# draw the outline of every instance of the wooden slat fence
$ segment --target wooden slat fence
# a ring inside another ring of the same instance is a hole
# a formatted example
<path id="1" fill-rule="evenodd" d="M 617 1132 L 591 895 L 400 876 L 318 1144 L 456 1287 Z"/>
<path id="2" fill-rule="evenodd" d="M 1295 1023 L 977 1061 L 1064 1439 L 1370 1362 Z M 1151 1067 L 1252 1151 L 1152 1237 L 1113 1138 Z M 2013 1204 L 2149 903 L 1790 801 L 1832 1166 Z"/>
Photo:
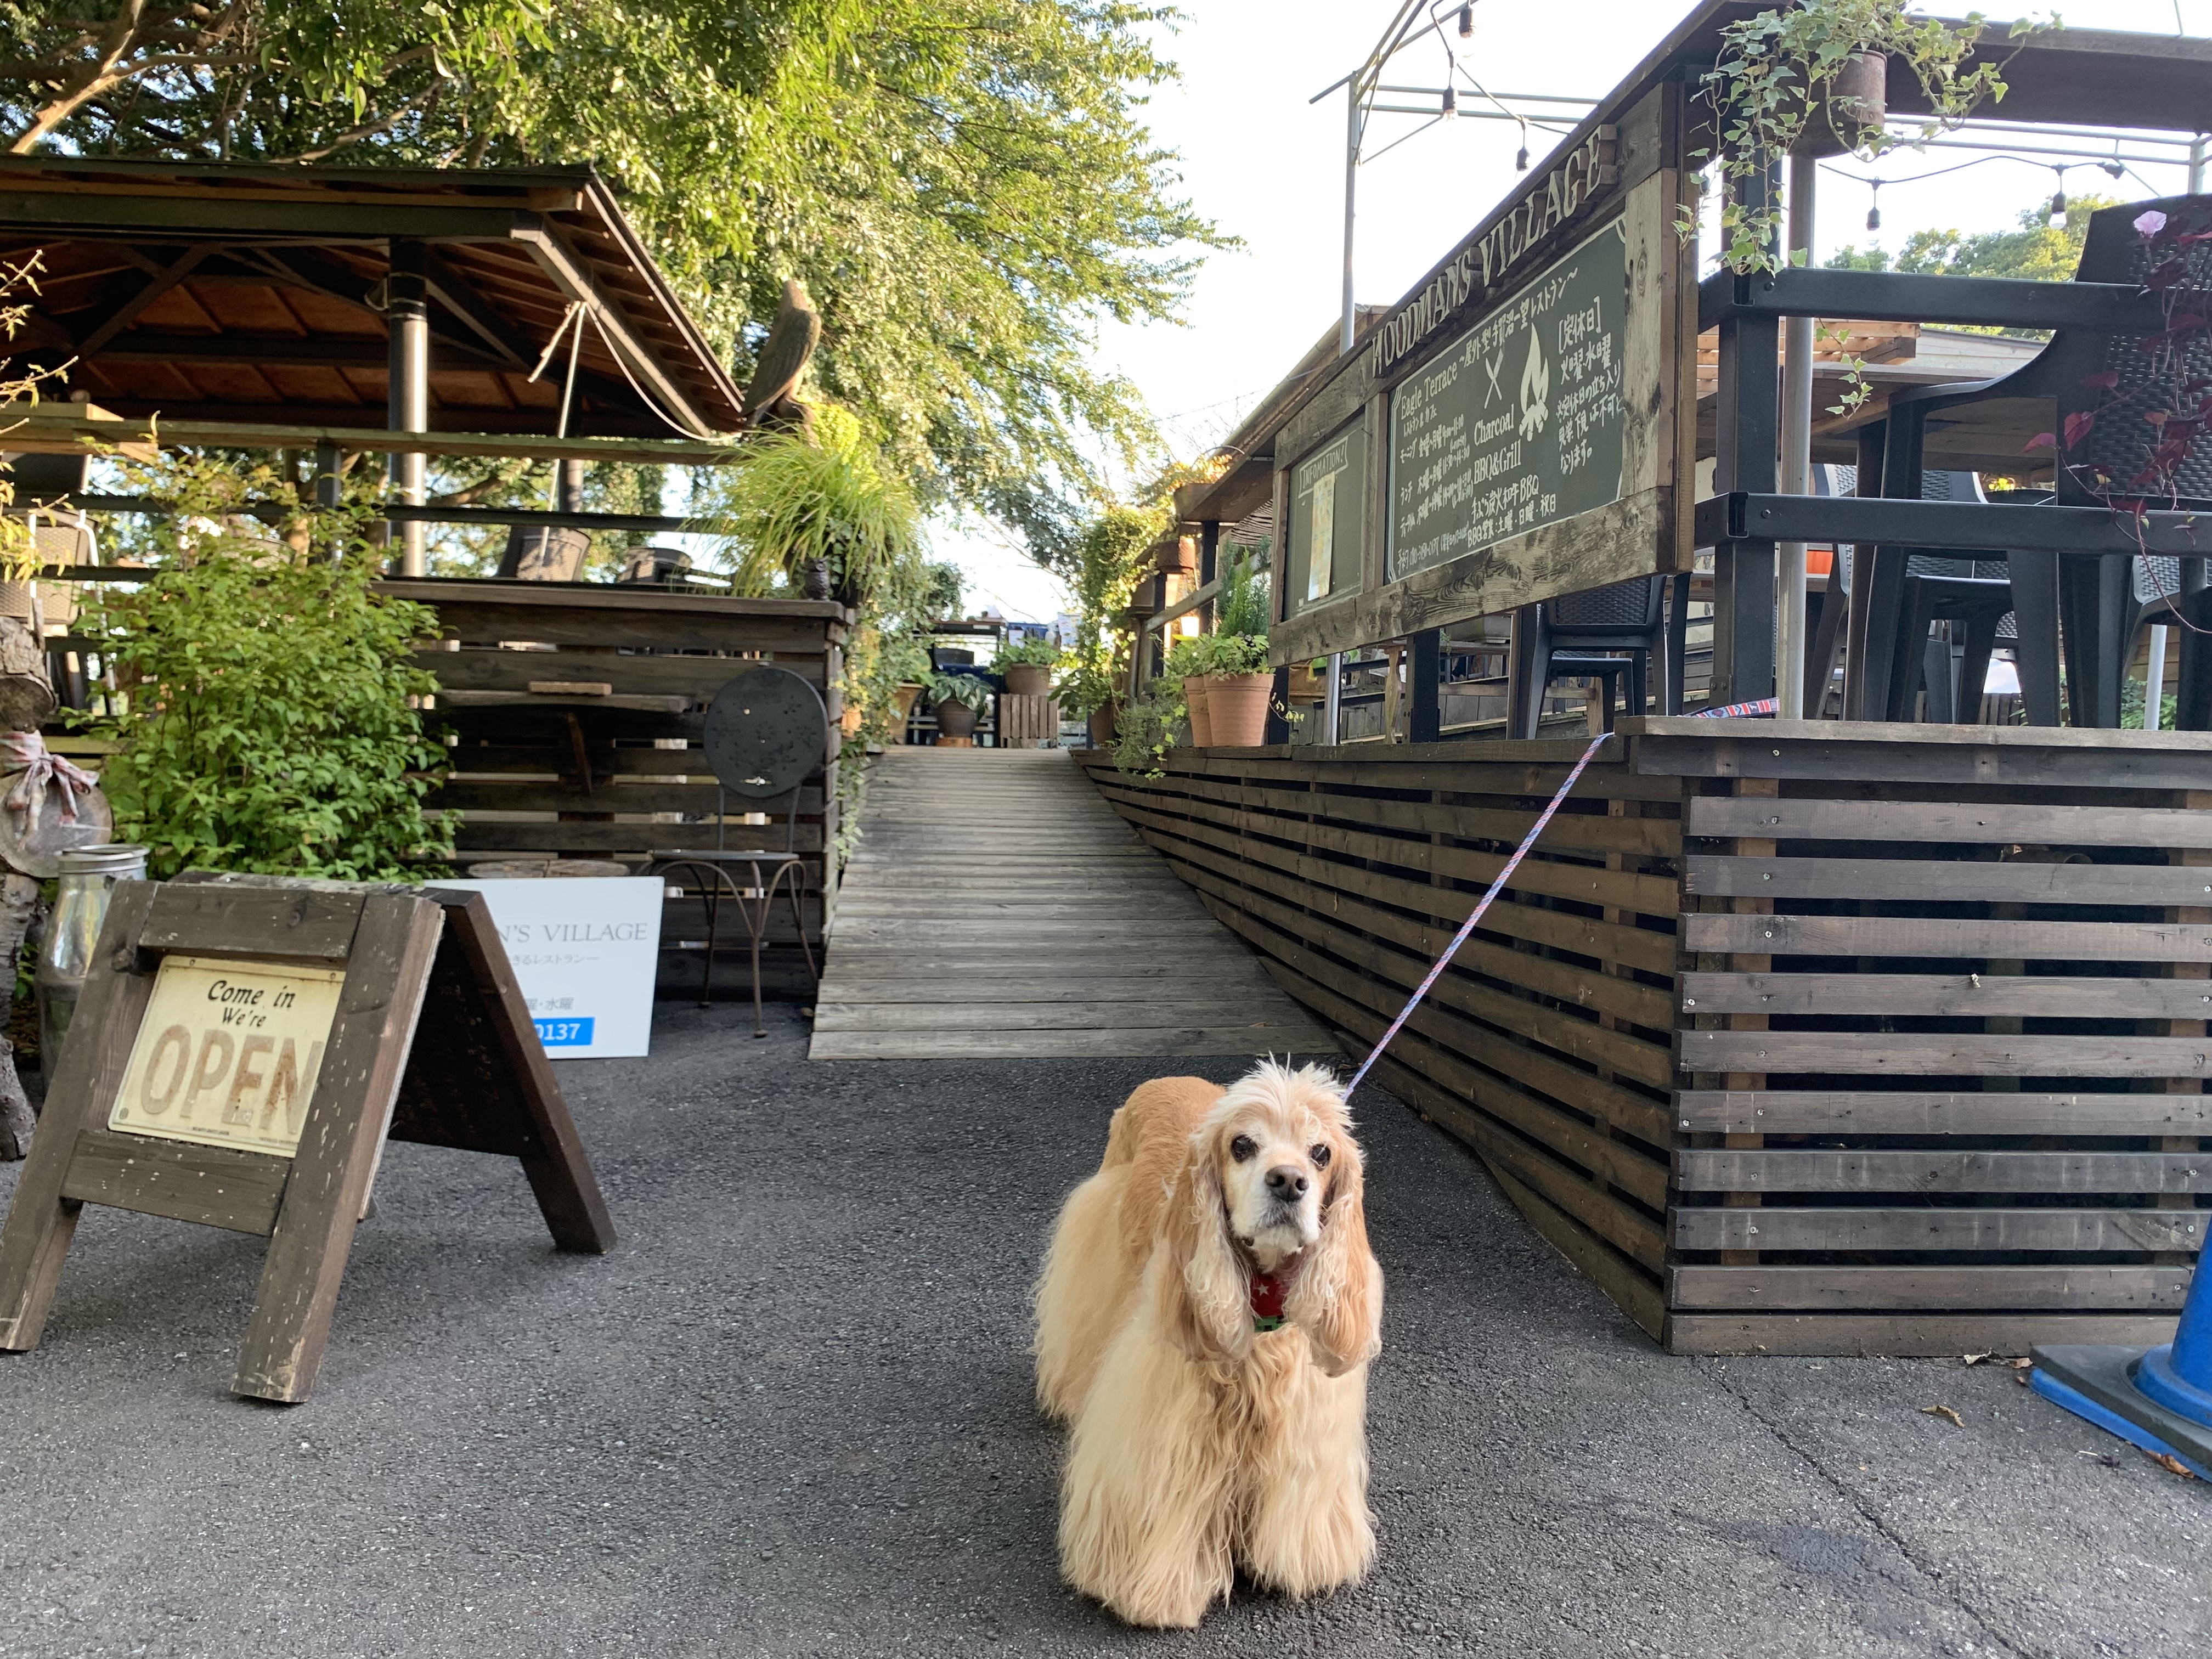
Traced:
<path id="1" fill-rule="evenodd" d="M 1377 1070 L 1382 1084 L 1478 1152 L 1523 1214 L 1650 1333 L 1677 1352 L 1953 1353 L 2022 1351 L 2031 1340 L 2163 1340 L 2212 1217 L 2212 1102 L 2203 1091 L 2212 1058 L 2212 737 L 2183 734 L 1655 720 L 1626 721 Z M 1546 742 L 1173 752 L 1156 778 L 1122 775 L 1100 754 L 1082 757 L 1097 787 L 1218 917 L 1261 952 L 1277 981 L 1363 1051 L 1379 1034 L 1564 776 L 1581 743 Z"/>

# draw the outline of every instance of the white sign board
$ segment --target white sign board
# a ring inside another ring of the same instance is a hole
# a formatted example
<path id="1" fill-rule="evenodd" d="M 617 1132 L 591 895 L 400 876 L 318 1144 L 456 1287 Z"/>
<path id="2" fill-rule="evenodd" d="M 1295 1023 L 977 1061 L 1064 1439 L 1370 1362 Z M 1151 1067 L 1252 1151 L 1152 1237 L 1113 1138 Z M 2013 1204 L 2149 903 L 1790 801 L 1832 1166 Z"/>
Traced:
<path id="1" fill-rule="evenodd" d="M 484 895 L 548 1057 L 554 1060 L 647 1055 L 665 882 L 659 878 L 550 878 L 440 881 L 434 885 L 477 891 Z"/>

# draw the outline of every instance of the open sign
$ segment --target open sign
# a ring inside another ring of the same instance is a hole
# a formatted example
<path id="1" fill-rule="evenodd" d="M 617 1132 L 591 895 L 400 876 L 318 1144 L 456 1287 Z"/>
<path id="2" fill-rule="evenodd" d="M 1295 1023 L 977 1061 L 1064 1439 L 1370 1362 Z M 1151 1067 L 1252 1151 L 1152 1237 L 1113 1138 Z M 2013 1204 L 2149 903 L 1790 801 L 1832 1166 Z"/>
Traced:
<path id="1" fill-rule="evenodd" d="M 316 1078 L 337 1013 L 344 972 L 177 956 L 164 957 L 107 1125 L 112 1130 L 291 1157 L 296 1152 Z"/>

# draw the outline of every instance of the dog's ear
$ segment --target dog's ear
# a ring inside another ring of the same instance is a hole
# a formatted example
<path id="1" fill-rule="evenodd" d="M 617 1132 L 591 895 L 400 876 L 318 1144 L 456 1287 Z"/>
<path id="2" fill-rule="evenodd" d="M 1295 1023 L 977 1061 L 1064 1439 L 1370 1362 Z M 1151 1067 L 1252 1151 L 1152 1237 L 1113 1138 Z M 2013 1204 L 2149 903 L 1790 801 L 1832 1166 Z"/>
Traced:
<path id="1" fill-rule="evenodd" d="M 1332 1133 L 1329 1185 L 1320 1233 L 1286 1297 L 1285 1310 L 1291 1321 L 1307 1332 L 1316 1362 L 1328 1376 L 1340 1376 L 1379 1352 L 1382 1274 L 1369 1248 L 1364 1217 L 1364 1165 L 1359 1149 L 1348 1135 Z"/>
<path id="2" fill-rule="evenodd" d="M 1249 1281 L 1230 1234 L 1225 1203 L 1211 1135 L 1203 1133 L 1192 1136 L 1188 1155 L 1169 1199 L 1163 1221 L 1163 1260 L 1155 1283 L 1158 1328 L 1172 1345 L 1201 1364 L 1241 1360 L 1249 1351 L 1251 1337 Z"/>

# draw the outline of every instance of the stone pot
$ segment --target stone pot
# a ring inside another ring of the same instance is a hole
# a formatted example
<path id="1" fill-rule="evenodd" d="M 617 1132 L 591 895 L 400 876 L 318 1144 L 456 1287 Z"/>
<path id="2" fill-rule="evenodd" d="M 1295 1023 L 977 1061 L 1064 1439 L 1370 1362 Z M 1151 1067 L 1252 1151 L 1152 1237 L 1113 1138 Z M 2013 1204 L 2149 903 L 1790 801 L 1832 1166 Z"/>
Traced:
<path id="1" fill-rule="evenodd" d="M 978 720 L 978 712 L 949 698 L 934 705 L 939 736 L 945 738 L 972 738 Z"/>
<path id="2" fill-rule="evenodd" d="M 1183 689 L 1193 745 L 1200 748 L 1212 747 L 1215 741 L 1211 718 L 1210 691 L 1214 681 L 1194 678 L 1184 681 Z"/>
<path id="3" fill-rule="evenodd" d="M 1217 676 L 1207 683 L 1212 744 L 1221 747 L 1255 747 L 1264 743 L 1273 684 L 1272 672 Z"/>
<path id="4" fill-rule="evenodd" d="M 1849 57 L 1829 84 L 1826 98 L 1809 112 L 1791 153 L 1807 157 L 1829 157 L 1854 149 L 1865 132 L 1881 128 L 1886 114 L 1887 53 L 1860 52 Z"/>
<path id="5" fill-rule="evenodd" d="M 1109 701 L 1092 709 L 1086 717 L 1091 744 L 1093 749 L 1103 750 L 1112 748 L 1118 738 L 1118 702 Z"/>
<path id="6" fill-rule="evenodd" d="M 1049 693 L 1050 669 L 1036 665 L 1016 665 L 1006 669 L 1004 675 L 1007 693 L 1018 696 L 1042 696 Z"/>

